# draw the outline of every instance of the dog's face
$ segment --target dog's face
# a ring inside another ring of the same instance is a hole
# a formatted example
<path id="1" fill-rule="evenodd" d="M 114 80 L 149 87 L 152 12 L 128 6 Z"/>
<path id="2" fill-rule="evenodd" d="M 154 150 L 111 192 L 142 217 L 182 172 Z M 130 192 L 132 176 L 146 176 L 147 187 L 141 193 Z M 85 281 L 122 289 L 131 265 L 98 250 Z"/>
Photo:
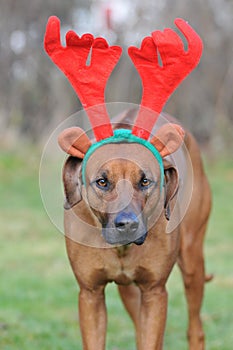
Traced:
<path id="1" fill-rule="evenodd" d="M 161 177 L 159 164 L 155 157 L 150 150 L 140 144 L 133 143 L 129 144 L 107 144 L 97 149 L 90 157 L 87 162 L 85 175 L 86 185 L 82 185 L 82 180 L 81 171 L 82 161 L 75 157 L 68 158 L 63 170 L 63 178 L 66 197 L 66 209 L 71 208 L 83 199 L 88 207 L 92 212 L 102 226 L 102 233 L 107 243 L 112 244 L 123 245 L 131 243 L 140 244 L 144 243 L 149 229 L 156 223 L 158 218 L 165 214 L 166 218 L 169 219 L 169 204 L 177 190 L 178 184 L 178 177 L 176 169 L 170 164 L 164 163 L 164 181 L 165 185 L 161 189 Z"/>
<path id="2" fill-rule="evenodd" d="M 142 244 L 146 238 L 148 229 L 147 225 L 149 216 L 161 200 L 160 179 L 160 170 L 159 165 L 154 156 L 148 149 L 139 144 L 109 144 L 102 147 L 94 152 L 88 161 L 86 169 L 86 195 L 89 206 L 102 225 L 102 232 L 106 241 L 111 244 L 126 244 L 131 243 Z"/>

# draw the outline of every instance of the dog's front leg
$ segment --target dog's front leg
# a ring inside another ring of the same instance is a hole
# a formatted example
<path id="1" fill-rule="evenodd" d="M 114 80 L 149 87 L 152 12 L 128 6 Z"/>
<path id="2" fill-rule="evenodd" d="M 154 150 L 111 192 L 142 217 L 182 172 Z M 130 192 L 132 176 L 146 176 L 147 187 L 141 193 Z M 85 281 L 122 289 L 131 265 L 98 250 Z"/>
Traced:
<path id="1" fill-rule="evenodd" d="M 142 294 L 141 304 L 140 321 L 141 326 L 140 337 L 140 350 L 161 350 L 163 347 L 163 338 L 165 329 L 167 312 L 167 293 L 165 287 L 160 287 L 156 287 L 147 289 L 141 288 Z"/>
<path id="2" fill-rule="evenodd" d="M 104 289 L 104 285 L 103 287 L 99 287 L 93 290 L 87 289 L 81 287 L 79 297 L 79 311 L 80 325 L 82 336 L 83 346 L 83 350 L 105 350 L 106 328 L 107 321 Z"/>

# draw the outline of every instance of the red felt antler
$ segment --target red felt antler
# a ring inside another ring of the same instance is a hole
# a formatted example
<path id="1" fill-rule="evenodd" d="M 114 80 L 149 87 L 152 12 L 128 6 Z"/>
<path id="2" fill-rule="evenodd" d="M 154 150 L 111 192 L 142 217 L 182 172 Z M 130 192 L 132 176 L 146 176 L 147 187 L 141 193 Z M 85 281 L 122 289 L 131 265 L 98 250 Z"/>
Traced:
<path id="1" fill-rule="evenodd" d="M 45 49 L 52 60 L 64 73 L 67 77 L 78 95 L 83 106 L 86 109 L 97 141 L 109 137 L 113 135 L 112 128 L 105 104 L 104 97 L 104 92 L 108 79 L 119 59 L 122 51 L 121 47 L 115 46 L 109 47 L 107 42 L 102 38 L 96 38 L 95 40 L 91 34 L 84 34 L 80 39 L 74 31 L 69 31 L 66 35 L 66 47 L 61 45 L 60 36 L 60 22 L 57 17 L 53 16 L 48 19 L 44 41 Z M 86 62 L 91 49 L 92 49 L 90 66 Z"/>
<path id="2" fill-rule="evenodd" d="M 153 32 L 151 37 L 147 37 L 142 41 L 141 48 L 130 47 L 128 51 L 131 58 L 141 77 L 143 86 L 143 94 L 141 104 L 142 107 L 146 107 L 157 113 L 150 113 L 141 107 L 132 132 L 132 133 L 144 139 L 148 139 L 152 129 L 163 107 L 170 96 L 183 79 L 196 67 L 200 59 L 203 45 L 200 37 L 187 22 L 181 19 L 176 19 L 175 22 L 176 25 L 184 35 L 188 43 L 188 50 L 184 51 L 184 46 L 179 36 L 172 29 L 165 29 L 164 32 L 158 31 Z M 157 50 L 159 51 L 162 62 L 162 66 L 159 64 Z"/>

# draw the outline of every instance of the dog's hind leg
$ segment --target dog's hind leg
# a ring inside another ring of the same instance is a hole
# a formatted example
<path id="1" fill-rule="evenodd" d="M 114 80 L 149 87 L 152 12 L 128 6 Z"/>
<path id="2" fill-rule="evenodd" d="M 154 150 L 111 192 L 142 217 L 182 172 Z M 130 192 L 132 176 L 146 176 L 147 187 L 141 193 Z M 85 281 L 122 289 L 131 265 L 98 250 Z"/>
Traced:
<path id="1" fill-rule="evenodd" d="M 206 281 L 205 272 L 203 250 L 203 238 L 206 228 L 205 224 L 198 233 L 198 235 L 194 235 L 189 233 L 183 235 L 182 243 L 178 261 L 178 264 L 181 270 L 184 283 L 186 297 L 187 301 L 189 318 L 188 332 L 189 350 L 204 350 L 204 334 L 200 314 L 204 292 L 204 285 Z"/>
<path id="2" fill-rule="evenodd" d="M 121 297 L 123 303 L 133 322 L 135 327 L 136 332 L 137 346 L 138 350 L 140 348 L 139 341 L 140 341 L 139 337 L 140 331 L 139 332 L 140 323 L 139 325 L 140 317 L 141 296 L 141 292 L 140 290 L 136 285 L 132 283 L 132 284 L 126 286 L 122 285 L 118 285 L 118 290 Z"/>

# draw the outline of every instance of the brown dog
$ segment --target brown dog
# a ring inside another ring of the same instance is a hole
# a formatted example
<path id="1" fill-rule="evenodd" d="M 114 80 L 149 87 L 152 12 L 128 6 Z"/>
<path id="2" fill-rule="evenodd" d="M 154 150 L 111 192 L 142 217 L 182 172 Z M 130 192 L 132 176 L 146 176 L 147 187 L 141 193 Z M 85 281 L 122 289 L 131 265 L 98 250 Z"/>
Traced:
<path id="1" fill-rule="evenodd" d="M 84 350 L 104 350 L 106 330 L 106 308 L 104 298 L 104 290 L 107 283 L 113 281 L 117 283 L 123 302 L 135 325 L 137 337 L 137 346 L 139 350 L 162 350 L 167 308 L 166 282 L 175 263 L 178 262 L 184 281 L 189 313 L 189 324 L 188 333 L 190 350 L 204 350 L 204 336 L 200 316 L 205 278 L 203 252 L 202 246 L 211 204 L 210 191 L 204 172 L 197 144 L 189 133 L 185 134 L 179 125 L 167 123 L 154 133 L 152 129 L 158 127 L 160 114 L 167 100 L 178 85 L 197 65 L 201 56 L 203 44 L 199 36 L 185 20 L 175 19 L 175 24 L 187 39 L 188 49 L 185 49 L 181 39 L 173 30 L 155 31 L 150 36 L 143 38 L 140 49 L 129 46 L 128 53 L 141 78 L 143 87 L 142 99 L 135 123 L 135 114 L 129 112 L 116 127 L 125 128 L 113 132 L 105 104 L 104 93 L 107 82 L 121 55 L 122 48 L 118 46 L 109 46 L 104 38 L 95 38 L 90 34 L 84 34 L 81 38 L 73 31 L 67 32 L 65 48 L 60 42 L 60 20 L 53 16 L 48 19 L 45 36 L 45 49 L 55 64 L 65 73 L 78 95 L 87 113 L 97 142 L 93 144 L 81 128 L 71 128 L 63 132 L 59 139 L 62 149 L 71 155 L 64 167 L 63 176 L 66 199 L 65 209 L 65 227 L 67 250 L 71 265 L 80 287 L 79 302 L 80 321 Z M 132 131 L 124 130 L 134 124 Z M 86 60 L 91 53 L 90 65 Z M 158 50 L 160 54 L 161 63 L 158 58 Z"/>
<path id="2" fill-rule="evenodd" d="M 160 193 L 159 184 L 159 167 L 150 151 L 138 144 L 108 144 L 95 151 L 88 161 L 86 171 L 86 187 L 82 186 L 80 175 L 82 161 L 74 157 L 68 158 L 64 167 L 63 175 L 66 200 L 65 227 L 67 251 L 73 271 L 80 287 L 79 302 L 80 323 L 83 341 L 83 349 L 88 350 L 105 350 L 106 320 L 106 310 L 104 292 L 106 284 L 113 281 L 117 284 L 123 302 L 135 325 L 137 337 L 137 346 L 139 350 L 162 349 L 167 307 L 166 281 L 176 261 L 181 269 L 184 282 L 189 312 L 189 326 L 188 330 L 189 350 L 204 350 L 204 336 L 200 315 L 205 279 L 203 251 L 203 240 L 211 205 L 210 191 L 203 168 L 198 147 L 193 137 L 187 131 L 183 147 L 179 150 L 184 163 L 181 170 L 176 168 L 177 161 L 168 157 L 164 161 L 164 169 L 165 185 Z M 187 187 L 191 197 L 186 202 L 186 208 L 182 207 L 182 198 L 178 196 L 182 186 L 187 197 Z M 132 122 L 132 112 L 123 117 L 127 123 Z M 171 225 L 169 234 L 167 224 Z M 182 211 L 186 212 L 182 220 Z M 186 180 L 181 178 L 186 176 Z"/>

